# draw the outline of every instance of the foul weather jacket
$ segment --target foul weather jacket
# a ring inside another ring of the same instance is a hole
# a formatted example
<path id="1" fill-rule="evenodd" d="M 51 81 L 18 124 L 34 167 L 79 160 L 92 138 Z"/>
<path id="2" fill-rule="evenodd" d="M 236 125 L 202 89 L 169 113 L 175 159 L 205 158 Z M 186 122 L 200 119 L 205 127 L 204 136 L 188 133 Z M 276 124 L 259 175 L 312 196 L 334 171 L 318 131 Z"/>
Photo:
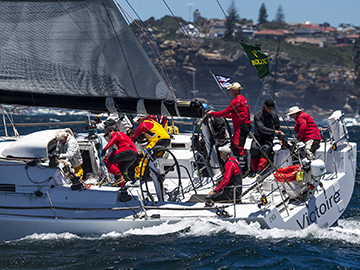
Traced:
<path id="1" fill-rule="evenodd" d="M 137 137 L 141 135 L 143 133 L 147 138 L 149 142 L 149 143 L 146 148 L 151 148 L 155 146 L 157 142 L 161 139 L 166 139 L 170 140 L 170 136 L 161 125 L 157 122 L 150 120 L 144 120 L 137 128 L 131 138 L 132 141 L 135 141 Z"/>
<path id="2" fill-rule="evenodd" d="M 240 130 L 241 126 L 242 123 L 249 124 L 250 122 L 250 111 L 248 103 L 245 97 L 241 95 L 237 95 L 231 102 L 227 108 L 222 111 L 218 112 L 213 111 L 209 114 L 215 117 L 227 117 L 227 118 L 231 117 L 233 123 L 234 133 L 236 133 L 236 131 Z"/>
<path id="3" fill-rule="evenodd" d="M 297 139 L 300 141 L 305 142 L 309 140 L 321 140 L 320 132 L 313 118 L 308 114 L 304 112 L 300 112 L 296 120 L 296 124 L 295 125 L 294 130 L 297 134 Z"/>
<path id="4" fill-rule="evenodd" d="M 224 110 L 219 112 L 210 112 L 210 115 L 216 117 L 231 117 L 233 124 L 234 134 L 232 139 L 233 145 L 237 147 L 238 153 L 233 154 L 241 156 L 245 155 L 244 145 L 245 145 L 246 138 L 251 128 L 250 123 L 250 110 L 246 98 L 241 95 L 237 95 L 231 102 L 228 107 Z"/>
<path id="5" fill-rule="evenodd" d="M 137 153 L 136 147 L 130 138 L 125 134 L 122 132 L 118 131 L 113 133 L 110 140 L 104 148 L 105 151 L 112 147 L 114 144 L 116 145 L 118 149 L 116 152 L 122 152 L 128 150 L 132 150 L 136 152 Z"/>
<path id="6" fill-rule="evenodd" d="M 59 155 L 59 158 L 67 158 L 70 162 L 74 169 L 75 168 L 79 167 L 83 162 L 83 161 L 79 146 L 76 140 L 73 136 L 69 135 L 68 135 L 66 143 L 64 144 L 60 142 L 57 142 L 56 153 L 60 154 Z"/>
<path id="7" fill-rule="evenodd" d="M 225 171 L 223 179 L 215 189 L 216 193 L 220 191 L 228 185 L 235 185 L 242 184 L 237 182 L 239 181 L 231 181 L 234 176 L 241 176 L 241 170 L 240 170 L 238 161 L 233 157 L 229 157 L 226 162 L 225 165 Z"/>
<path id="8" fill-rule="evenodd" d="M 255 114 L 254 119 L 255 130 L 254 131 L 254 135 L 259 142 L 260 140 L 260 143 L 268 141 L 272 142 L 274 138 L 274 134 L 275 130 L 279 130 L 280 128 L 280 122 L 278 117 L 276 113 L 272 111 L 271 112 L 267 114 L 262 109 Z"/>

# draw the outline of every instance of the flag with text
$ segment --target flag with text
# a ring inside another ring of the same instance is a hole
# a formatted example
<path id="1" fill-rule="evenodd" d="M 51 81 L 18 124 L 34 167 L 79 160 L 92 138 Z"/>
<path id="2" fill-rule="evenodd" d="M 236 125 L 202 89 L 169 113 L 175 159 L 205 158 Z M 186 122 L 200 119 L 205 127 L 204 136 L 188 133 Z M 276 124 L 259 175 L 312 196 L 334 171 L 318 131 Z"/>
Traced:
<path id="1" fill-rule="evenodd" d="M 262 52 L 261 51 L 261 45 L 257 44 L 251 45 L 249 45 L 245 43 L 241 43 L 241 44 L 249 58 L 257 73 L 260 79 L 261 79 L 268 75 L 272 75 L 269 70 L 269 64 L 267 56 Z"/>

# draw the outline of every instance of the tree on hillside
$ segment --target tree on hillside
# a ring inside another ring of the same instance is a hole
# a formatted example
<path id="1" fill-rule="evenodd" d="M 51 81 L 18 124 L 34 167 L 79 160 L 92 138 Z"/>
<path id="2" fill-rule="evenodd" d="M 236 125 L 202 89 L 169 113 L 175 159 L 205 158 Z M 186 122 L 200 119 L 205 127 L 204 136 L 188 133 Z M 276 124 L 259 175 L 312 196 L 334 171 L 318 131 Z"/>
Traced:
<path id="1" fill-rule="evenodd" d="M 262 3 L 261 8 L 260 6 L 258 21 L 259 24 L 263 24 L 267 22 L 268 14 L 267 16 L 267 11 L 264 3 Z"/>
<path id="2" fill-rule="evenodd" d="M 232 0 L 231 4 L 228 10 L 227 9 L 228 16 L 227 14 L 227 19 L 225 23 L 226 30 L 225 32 L 224 39 L 227 40 L 232 40 L 235 27 L 235 23 L 240 20 L 240 17 L 237 10 L 235 5 L 234 0 Z"/>
<path id="3" fill-rule="evenodd" d="M 285 23 L 285 14 L 283 13 L 283 9 L 281 5 L 279 5 L 275 16 L 275 21 L 276 23 L 281 25 Z"/>

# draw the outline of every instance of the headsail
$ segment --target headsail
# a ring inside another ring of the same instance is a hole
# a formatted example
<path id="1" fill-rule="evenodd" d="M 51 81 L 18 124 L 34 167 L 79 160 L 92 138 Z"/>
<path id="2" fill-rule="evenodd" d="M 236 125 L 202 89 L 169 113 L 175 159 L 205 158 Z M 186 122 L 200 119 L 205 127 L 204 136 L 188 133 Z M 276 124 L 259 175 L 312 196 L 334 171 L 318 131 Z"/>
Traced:
<path id="1" fill-rule="evenodd" d="M 143 99 L 149 113 L 160 114 L 160 105 L 163 100 L 169 101 L 166 106 L 171 114 L 176 115 L 175 102 L 175 97 L 171 89 L 166 85 L 126 23 L 113 0 L 28 1 L 0 1 L 0 104 L 12 104 L 68 108 L 106 111 L 105 101 L 107 97 L 113 98 L 122 111 L 129 112 L 136 112 L 137 103 L 139 99 Z"/>

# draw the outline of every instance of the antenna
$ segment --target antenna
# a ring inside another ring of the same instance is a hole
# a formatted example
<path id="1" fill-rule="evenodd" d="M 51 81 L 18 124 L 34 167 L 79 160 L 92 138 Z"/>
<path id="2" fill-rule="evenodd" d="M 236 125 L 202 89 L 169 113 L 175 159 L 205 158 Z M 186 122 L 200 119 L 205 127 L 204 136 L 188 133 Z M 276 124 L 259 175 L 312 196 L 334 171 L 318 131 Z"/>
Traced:
<path id="1" fill-rule="evenodd" d="M 190 3 L 185 4 L 189 6 L 189 22 L 191 22 L 191 7 L 195 4 L 191 3 Z"/>

